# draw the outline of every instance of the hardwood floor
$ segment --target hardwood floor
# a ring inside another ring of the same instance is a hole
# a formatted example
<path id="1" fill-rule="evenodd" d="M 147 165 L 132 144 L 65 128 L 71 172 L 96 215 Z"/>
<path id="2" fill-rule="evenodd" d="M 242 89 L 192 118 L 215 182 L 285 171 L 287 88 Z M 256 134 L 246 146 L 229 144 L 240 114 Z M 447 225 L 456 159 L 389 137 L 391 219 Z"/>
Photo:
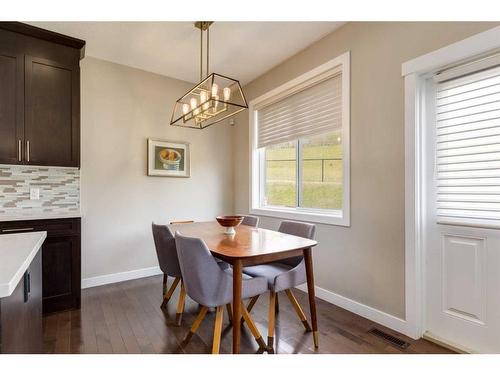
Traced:
<path id="1" fill-rule="evenodd" d="M 168 310 L 159 309 L 162 299 L 162 276 L 156 276 L 82 290 L 82 305 L 80 310 L 55 313 L 44 317 L 44 351 L 48 353 L 211 353 L 215 310 L 210 311 L 198 331 L 192 338 L 188 345 L 181 344 L 196 316 L 199 306 L 187 297 L 185 311 L 180 328 L 175 323 L 175 314 L 178 290 L 168 304 Z M 407 353 L 452 353 L 448 350 L 423 339 L 416 341 L 331 304 L 317 299 L 319 335 L 320 348 L 315 352 L 313 344 L 312 333 L 305 333 L 304 328 L 288 300 L 280 295 L 280 310 L 276 318 L 275 353 Z M 267 308 L 268 296 L 262 296 L 255 305 L 251 314 L 259 330 L 265 337 L 267 330 Z M 410 342 L 410 346 L 404 350 L 391 345 L 367 331 L 375 327 Z M 231 353 L 232 336 L 227 314 L 225 311 L 220 348 L 221 353 Z M 259 349 L 247 327 L 242 329 L 241 344 L 241 353 L 254 353 Z M 308 315 L 307 294 L 295 289 L 294 293 Z"/>

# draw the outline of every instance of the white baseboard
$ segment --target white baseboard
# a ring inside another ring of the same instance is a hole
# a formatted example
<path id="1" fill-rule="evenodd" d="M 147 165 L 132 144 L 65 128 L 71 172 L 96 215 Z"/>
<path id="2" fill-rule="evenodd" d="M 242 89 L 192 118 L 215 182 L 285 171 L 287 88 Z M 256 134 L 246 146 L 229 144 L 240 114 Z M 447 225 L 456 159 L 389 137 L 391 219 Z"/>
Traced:
<path id="1" fill-rule="evenodd" d="M 370 320 L 380 324 L 400 333 L 407 335 L 408 326 L 405 320 L 381 311 L 348 298 L 322 288 L 315 286 L 315 295 L 319 298 Z M 298 287 L 298 289 L 307 292 L 307 287 L 305 284 Z"/>
<path id="2" fill-rule="evenodd" d="M 82 289 L 103 285 L 135 279 L 157 275 L 162 274 L 162 273 L 159 267 L 150 267 L 141 269 L 123 272 L 82 279 Z"/>

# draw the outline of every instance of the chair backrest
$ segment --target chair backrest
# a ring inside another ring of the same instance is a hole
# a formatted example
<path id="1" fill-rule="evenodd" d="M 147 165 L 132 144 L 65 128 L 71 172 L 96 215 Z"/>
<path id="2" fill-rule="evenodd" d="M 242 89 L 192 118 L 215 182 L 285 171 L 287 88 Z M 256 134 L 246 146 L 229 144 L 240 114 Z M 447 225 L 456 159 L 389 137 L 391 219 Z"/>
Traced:
<path id="1" fill-rule="evenodd" d="M 259 217 L 248 215 L 241 215 L 244 217 L 242 222 L 241 223 L 241 224 L 253 227 L 257 227 L 259 222 Z"/>
<path id="2" fill-rule="evenodd" d="M 183 236 L 180 232 L 176 232 L 175 237 L 177 252 L 184 285 L 187 293 L 193 300 L 204 306 L 211 307 L 215 307 L 220 305 L 220 301 L 231 299 L 232 293 L 232 277 L 223 271 L 221 269 L 205 244 L 202 239 Z"/>
<path id="3" fill-rule="evenodd" d="M 175 238 L 167 225 L 158 225 L 152 222 L 152 231 L 160 269 L 165 274 L 172 277 L 180 277 L 181 273 L 176 249 Z"/>
<path id="4" fill-rule="evenodd" d="M 314 239 L 315 235 L 315 228 L 316 228 L 314 224 L 298 222 L 286 221 L 282 221 L 278 230 L 279 232 L 294 235 L 300 237 L 311 239 Z M 297 257 L 288 258 L 279 262 L 292 266 L 297 266 L 303 259 L 302 255 Z"/>
<path id="5" fill-rule="evenodd" d="M 194 221 L 192 220 L 180 220 L 178 221 L 171 221 L 170 224 L 183 224 L 194 223 Z"/>

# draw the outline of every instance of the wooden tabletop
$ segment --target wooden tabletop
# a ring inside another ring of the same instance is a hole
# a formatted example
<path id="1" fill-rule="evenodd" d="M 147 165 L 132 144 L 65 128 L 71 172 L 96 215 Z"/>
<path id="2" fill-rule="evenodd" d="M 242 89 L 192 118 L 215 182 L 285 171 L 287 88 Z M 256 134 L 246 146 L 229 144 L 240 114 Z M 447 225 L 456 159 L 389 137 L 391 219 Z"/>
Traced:
<path id="1" fill-rule="evenodd" d="M 290 256 L 301 255 L 303 249 L 311 248 L 317 245 L 316 241 L 270 230 L 241 225 L 235 228 L 236 234 L 231 236 L 224 233 L 226 229 L 221 226 L 215 221 L 211 222 L 198 222 L 186 224 L 176 224 L 168 225 L 174 234 L 177 231 L 186 236 L 202 238 L 214 256 L 229 261 L 236 259 L 243 260 L 245 264 L 273 261 L 274 260 Z"/>

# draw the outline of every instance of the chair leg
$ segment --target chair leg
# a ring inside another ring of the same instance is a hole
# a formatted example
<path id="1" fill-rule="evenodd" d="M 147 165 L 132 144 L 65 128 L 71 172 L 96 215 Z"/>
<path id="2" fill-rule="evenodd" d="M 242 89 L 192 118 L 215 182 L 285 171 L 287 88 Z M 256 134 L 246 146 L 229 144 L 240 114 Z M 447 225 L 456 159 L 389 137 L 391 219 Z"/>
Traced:
<path id="1" fill-rule="evenodd" d="M 257 301 L 259 297 L 259 295 L 255 295 L 257 296 L 252 297 L 246 308 L 249 313 L 252 309 Z M 244 322 L 243 316 L 240 323 L 243 324 Z"/>
<path id="2" fill-rule="evenodd" d="M 275 313 L 278 314 L 279 314 L 279 295 L 276 291 L 275 302 Z"/>
<path id="3" fill-rule="evenodd" d="M 247 309 L 242 302 L 242 312 L 243 318 L 247 324 L 252 334 L 259 345 L 259 352 L 264 352 L 267 348 L 266 344 L 263 339 L 255 324 L 251 318 Z"/>
<path id="4" fill-rule="evenodd" d="M 180 277 L 176 277 L 173 282 L 171 286 L 168 290 L 164 295 L 164 297 L 163 301 L 161 305 L 161 308 L 165 308 L 175 290 L 180 280 Z M 166 275 L 164 275 L 164 287 L 166 290 Z"/>
<path id="5" fill-rule="evenodd" d="M 255 295 L 257 296 L 252 297 L 247 307 L 248 312 L 252 312 L 251 311 L 257 301 L 259 297 L 259 295 Z"/>
<path id="6" fill-rule="evenodd" d="M 191 327 L 183 342 L 185 344 L 187 344 L 198 329 L 203 320 L 206 315 L 208 308 L 204 306 L 202 306 L 197 316 L 197 317 Z"/>
<path id="7" fill-rule="evenodd" d="M 305 328 L 308 333 L 312 330 L 302 309 L 298 302 L 293 293 L 290 289 L 289 289 L 285 291 L 298 316 Z"/>
<path id="8" fill-rule="evenodd" d="M 232 308 L 230 303 L 229 303 L 227 304 L 226 305 L 227 311 L 230 324 L 232 324 Z"/>
<path id="9" fill-rule="evenodd" d="M 163 274 L 163 284 L 162 295 L 164 296 L 167 290 L 167 286 L 168 276 L 165 274 Z"/>
<path id="10" fill-rule="evenodd" d="M 268 353 L 273 354 L 274 352 L 274 337 L 275 323 L 275 319 L 276 293 L 271 291 L 270 292 L 269 302 L 268 319 Z"/>
<path id="11" fill-rule="evenodd" d="M 218 306 L 216 309 L 216 316 L 214 330 L 213 342 L 212 349 L 212 354 L 219 354 L 221 337 L 222 329 L 223 316 L 224 310 L 224 306 Z"/>
<path id="12" fill-rule="evenodd" d="M 176 316 L 176 323 L 179 327 L 180 326 L 182 318 L 182 314 L 184 310 L 185 301 L 186 293 L 183 281 L 181 281 L 181 288 L 177 307 Z"/>

